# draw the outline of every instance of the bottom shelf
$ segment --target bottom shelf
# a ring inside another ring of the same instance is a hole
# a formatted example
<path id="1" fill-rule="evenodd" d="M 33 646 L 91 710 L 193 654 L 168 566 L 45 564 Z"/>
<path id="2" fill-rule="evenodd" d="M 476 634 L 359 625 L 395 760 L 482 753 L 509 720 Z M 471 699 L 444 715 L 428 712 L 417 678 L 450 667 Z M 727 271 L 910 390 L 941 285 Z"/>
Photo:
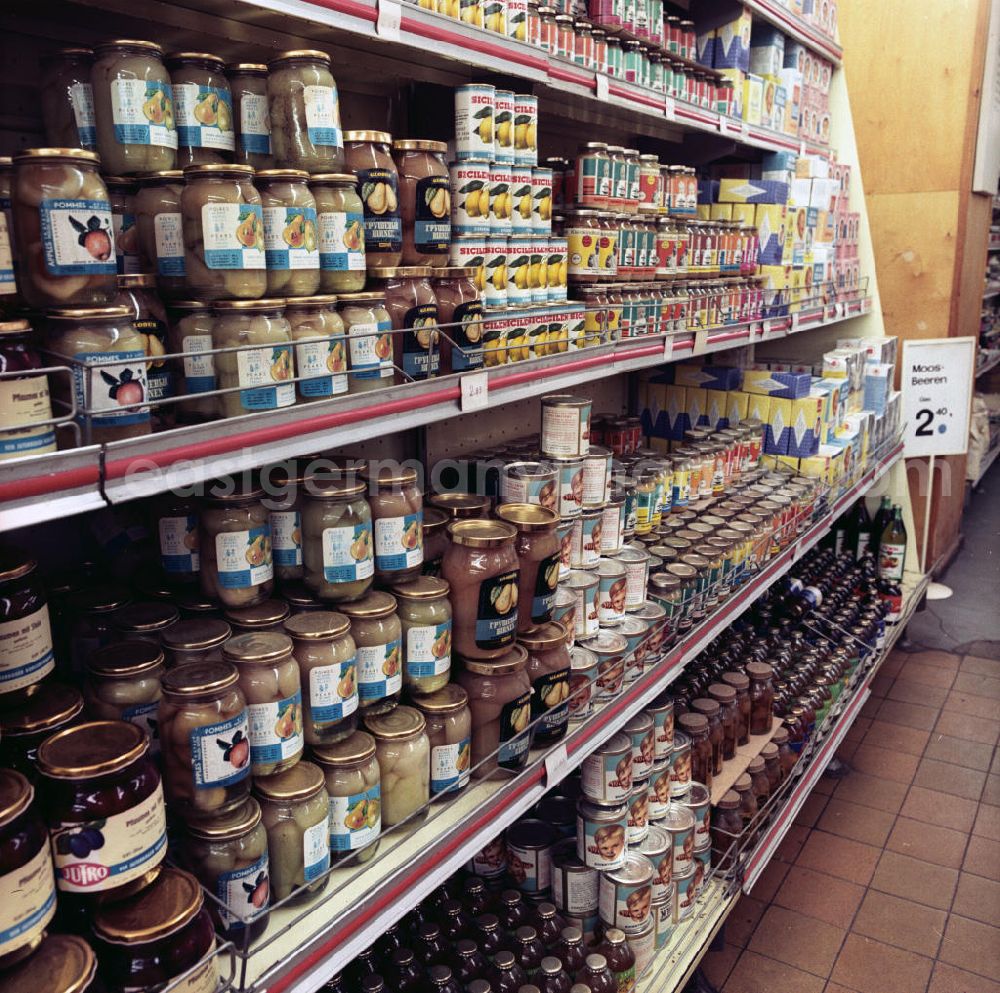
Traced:
<path id="1" fill-rule="evenodd" d="M 971 484 L 973 488 L 978 487 L 1000 453 L 1000 441 L 990 448 L 981 463 L 979 472 Z"/>

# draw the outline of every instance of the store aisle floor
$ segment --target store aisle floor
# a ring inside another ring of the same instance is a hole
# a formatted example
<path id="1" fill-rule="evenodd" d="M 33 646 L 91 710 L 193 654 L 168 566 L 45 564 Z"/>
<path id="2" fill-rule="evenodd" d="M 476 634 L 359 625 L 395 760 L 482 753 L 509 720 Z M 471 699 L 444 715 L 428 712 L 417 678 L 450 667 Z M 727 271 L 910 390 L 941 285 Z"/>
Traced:
<path id="1" fill-rule="evenodd" d="M 993 658 L 937 651 L 893 652 L 873 684 L 873 694 L 838 752 L 853 770 L 843 779 L 823 777 L 749 897 L 744 895 L 727 922 L 724 947 L 703 960 L 705 975 L 723 993 L 1000 993 L 1000 653 L 982 645 Z M 995 598 L 995 581 L 980 596 Z M 981 606 L 996 613 L 995 601 Z"/>

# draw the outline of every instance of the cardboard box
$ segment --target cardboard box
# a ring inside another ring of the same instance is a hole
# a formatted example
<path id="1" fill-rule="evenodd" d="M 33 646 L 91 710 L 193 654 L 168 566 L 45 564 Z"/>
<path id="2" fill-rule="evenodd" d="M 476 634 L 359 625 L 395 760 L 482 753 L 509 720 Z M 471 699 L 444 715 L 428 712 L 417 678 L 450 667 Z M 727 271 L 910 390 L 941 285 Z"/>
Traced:
<path id="1" fill-rule="evenodd" d="M 679 386 L 716 390 L 739 390 L 742 376 L 741 371 L 738 367 L 707 365 L 701 365 L 689 363 L 674 364 L 674 383 Z"/>
<path id="2" fill-rule="evenodd" d="M 886 426 L 887 438 L 894 441 L 900 432 L 901 424 L 901 413 L 902 409 L 901 398 L 901 392 L 897 391 L 893 391 L 889 397 L 886 409 Z"/>
<path id="3" fill-rule="evenodd" d="M 685 388 L 686 404 L 685 403 L 686 424 L 684 430 L 701 426 L 708 426 L 707 401 L 707 390 L 695 388 Z"/>
<path id="4" fill-rule="evenodd" d="M 733 105 L 729 111 L 730 115 L 736 119 L 743 119 L 743 106 L 744 86 L 746 75 L 744 71 L 739 69 L 720 69 L 719 72 L 723 80 L 728 80 L 732 85 L 732 93 Z"/>
<path id="5" fill-rule="evenodd" d="M 752 125 L 762 125 L 763 81 L 761 77 L 753 74 L 747 74 L 743 86 L 743 120 Z"/>
<path id="6" fill-rule="evenodd" d="M 691 426 L 687 414 L 687 391 L 683 386 L 667 385 L 664 389 L 663 408 L 665 412 L 665 434 L 661 435 L 673 440 L 683 440 L 684 432 Z"/>
<path id="7" fill-rule="evenodd" d="M 759 254 L 759 261 L 762 266 L 781 264 L 784 250 L 784 243 L 786 235 L 786 209 L 783 205 L 771 204 L 756 204 L 753 223 L 758 228 Z"/>
<path id="8" fill-rule="evenodd" d="M 711 19 L 705 27 L 714 24 L 715 39 L 713 64 L 716 69 L 733 68 L 748 71 L 749 67 L 751 32 L 752 23 L 750 11 L 740 6 L 735 16 L 729 11 L 720 16 L 721 23 L 715 24 Z"/>
<path id="9" fill-rule="evenodd" d="M 762 157 L 761 166 L 761 178 L 780 181 L 789 184 L 795 175 L 796 163 L 798 157 L 796 153 L 787 151 L 765 153 Z"/>
<path id="10" fill-rule="evenodd" d="M 726 419 L 729 425 L 737 425 L 739 421 L 747 419 L 748 415 L 748 395 L 738 390 L 726 391 Z"/>
<path id="11" fill-rule="evenodd" d="M 862 400 L 864 409 L 884 415 L 893 384 L 894 368 L 893 364 L 868 362 L 864 365 Z"/>
<path id="12" fill-rule="evenodd" d="M 764 446 L 763 451 L 768 454 L 775 455 L 788 455 L 792 420 L 792 400 L 778 398 L 771 396 L 769 400 L 768 418 L 765 423 Z"/>
<path id="13" fill-rule="evenodd" d="M 714 28 L 697 34 L 696 39 L 696 61 L 700 64 L 711 68 L 714 63 L 716 33 Z"/>
<path id="14" fill-rule="evenodd" d="M 768 24 L 759 22 L 752 22 L 749 59 L 749 71 L 762 76 L 776 76 L 784 65 L 785 36 L 779 29 Z"/>
<path id="15" fill-rule="evenodd" d="M 708 205 L 708 220 L 732 221 L 732 209 L 734 205 L 726 203 L 713 203 Z"/>
<path id="16" fill-rule="evenodd" d="M 761 371 L 747 370 L 743 378 L 743 391 L 752 394 L 762 394 L 772 397 L 788 399 L 796 399 L 808 396 L 811 388 L 811 376 L 803 373 Z"/>
<path id="17" fill-rule="evenodd" d="M 745 204 L 732 204 L 732 220 L 752 226 L 755 224 L 755 212 L 758 207 L 763 205 Z"/>
<path id="18" fill-rule="evenodd" d="M 720 430 L 730 426 L 727 414 L 727 400 L 729 393 L 723 390 L 705 389 L 706 403 L 707 425 L 714 430 Z"/>
<path id="19" fill-rule="evenodd" d="M 823 413 L 825 401 L 823 397 L 811 395 L 791 400 L 791 428 L 788 441 L 788 455 L 801 458 L 817 454 L 823 435 Z"/>

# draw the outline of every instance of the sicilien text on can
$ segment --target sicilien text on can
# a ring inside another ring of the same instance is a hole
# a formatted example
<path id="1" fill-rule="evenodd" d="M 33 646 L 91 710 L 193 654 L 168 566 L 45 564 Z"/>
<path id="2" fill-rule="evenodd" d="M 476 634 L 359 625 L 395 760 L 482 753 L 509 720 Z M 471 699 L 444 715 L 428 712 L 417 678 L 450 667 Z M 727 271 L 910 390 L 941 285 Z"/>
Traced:
<path id="1" fill-rule="evenodd" d="M 450 164 L 451 213 L 452 236 L 466 236 L 473 235 L 485 237 L 489 232 L 489 216 L 490 162 L 485 159 L 470 159 Z"/>
<path id="2" fill-rule="evenodd" d="M 532 166 L 537 165 L 537 143 L 538 97 L 530 94 L 515 94 L 514 101 L 514 164 Z"/>
<path id="3" fill-rule="evenodd" d="M 455 91 L 455 147 L 457 160 L 486 158 L 489 162 L 494 159 L 495 150 L 494 139 L 495 87 L 488 84 L 475 83 L 458 86 Z"/>

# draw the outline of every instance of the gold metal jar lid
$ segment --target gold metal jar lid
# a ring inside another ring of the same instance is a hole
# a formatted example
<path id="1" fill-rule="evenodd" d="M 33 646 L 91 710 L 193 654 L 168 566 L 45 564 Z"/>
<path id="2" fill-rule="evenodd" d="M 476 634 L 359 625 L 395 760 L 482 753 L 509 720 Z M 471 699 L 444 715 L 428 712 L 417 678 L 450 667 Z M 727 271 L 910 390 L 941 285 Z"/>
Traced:
<path id="1" fill-rule="evenodd" d="M 275 802 L 301 802 L 309 799 L 321 791 L 325 791 L 325 778 L 320 768 L 310 761 L 303 760 L 283 771 L 266 777 L 254 779 L 254 793 L 258 799 Z"/>
<path id="2" fill-rule="evenodd" d="M 231 312 L 254 312 L 280 310 L 284 308 L 286 304 L 285 298 L 262 298 L 253 300 L 239 300 L 217 301 L 213 302 L 212 311 Z"/>
<path id="3" fill-rule="evenodd" d="M 451 521 L 448 526 L 448 532 L 454 544 L 474 548 L 498 548 L 513 540 L 517 534 L 516 528 L 507 522 L 476 519 Z"/>
<path id="4" fill-rule="evenodd" d="M 424 695 L 414 695 L 411 701 L 413 706 L 425 714 L 441 714 L 455 712 L 468 705 L 468 695 L 462 687 L 453 683 L 449 683 L 434 692 Z"/>
<path id="5" fill-rule="evenodd" d="M 342 305 L 353 303 L 375 303 L 384 305 L 385 299 L 385 294 L 380 292 L 363 291 L 354 293 L 342 293 L 338 295 L 338 303 Z"/>
<path id="6" fill-rule="evenodd" d="M 478 267 L 462 266 L 448 266 L 434 270 L 434 275 L 436 279 L 474 279 L 480 271 Z"/>
<path id="7" fill-rule="evenodd" d="M 15 334 L 22 334 L 32 330 L 30 322 L 22 319 L 0 322 L 0 335 Z M 2 167 L 2 161 L 0 161 L 0 167 Z"/>
<path id="8" fill-rule="evenodd" d="M 6 825 L 28 808 L 32 801 L 34 794 L 34 788 L 22 773 L 9 769 L 0 769 L 0 827 Z"/>
<path id="9" fill-rule="evenodd" d="M 205 499 L 211 503 L 223 504 L 233 501 L 257 500 L 263 497 L 264 492 L 255 473 L 251 479 L 243 475 L 237 478 L 229 477 L 218 477 L 207 484 Z"/>
<path id="10" fill-rule="evenodd" d="M 208 64 L 215 68 L 222 70 L 225 64 L 224 60 L 216 54 L 201 52 L 171 52 L 166 55 L 165 59 L 168 69 L 178 68 L 182 63 L 195 63 Z"/>
<path id="11" fill-rule="evenodd" d="M 60 731 L 48 738 L 39 746 L 36 760 L 40 772 L 51 778 L 75 780 L 105 775 L 123 770 L 144 755 L 149 750 L 149 739 L 139 726 L 126 721 L 105 720 L 85 723 Z"/>
<path id="12" fill-rule="evenodd" d="M 506 503 L 497 507 L 495 513 L 499 519 L 515 527 L 519 532 L 528 533 L 544 532 L 553 529 L 559 522 L 559 515 L 551 509 L 534 504 L 522 503 Z"/>
<path id="13" fill-rule="evenodd" d="M 268 71 L 267 65 L 260 63 L 230 63 L 225 65 L 225 73 L 233 74 L 266 75 Z"/>
<path id="14" fill-rule="evenodd" d="M 385 280 L 394 279 L 405 279 L 428 278 L 437 274 L 437 269 L 427 266 L 397 266 L 395 267 L 369 267 L 367 271 L 370 278 Z"/>
<path id="15" fill-rule="evenodd" d="M 456 493 L 435 493 L 424 498 L 426 503 L 445 512 L 450 519 L 480 518 L 489 511 L 490 501 L 488 497 L 474 494 Z"/>
<path id="16" fill-rule="evenodd" d="M 7 582 L 27 576 L 35 570 L 37 566 L 36 561 L 21 550 L 9 546 L 0 549 L 0 583 Z M 13 323 L 23 323 L 21 322 L 9 322 Z"/>
<path id="17" fill-rule="evenodd" d="M 161 680 L 161 687 L 164 694 L 174 697 L 186 698 L 217 693 L 235 686 L 238 681 L 238 671 L 234 665 L 227 661 L 207 661 L 186 663 L 165 673 Z"/>
<path id="18" fill-rule="evenodd" d="M 285 601 L 276 599 L 268 599 L 259 604 L 247 607 L 226 609 L 225 617 L 233 625 L 246 629 L 252 629 L 269 627 L 280 623 L 289 617 L 290 611 L 288 605 Z"/>
<path id="19" fill-rule="evenodd" d="M 101 939 L 115 944 L 145 944 L 173 933 L 191 921 L 203 907 L 203 896 L 199 883 L 190 873 L 171 867 L 163 867 L 156 879 L 147 887 L 132 896 L 102 904 L 96 908 L 92 922 L 93 929 Z"/>
<path id="20" fill-rule="evenodd" d="M 95 51 L 91 48 L 82 46 L 67 46 L 46 54 L 41 57 L 42 61 L 67 57 L 79 56 L 84 57 L 93 57 Z"/>
<path id="21" fill-rule="evenodd" d="M 292 651 L 292 642 L 288 636 L 279 632 L 260 631 L 236 635 L 224 644 L 222 651 L 225 659 L 238 664 L 260 665 L 279 662 L 288 657 Z"/>
<path id="22" fill-rule="evenodd" d="M 163 48 L 159 44 L 145 40 L 137 39 L 112 39 L 95 45 L 94 50 L 95 54 L 99 56 L 108 52 L 124 49 L 138 50 L 147 54 L 155 54 L 163 58 Z"/>
<path id="23" fill-rule="evenodd" d="M 334 744 L 319 746 L 313 746 L 311 750 L 312 758 L 322 765 L 335 767 L 349 765 L 374 758 L 376 752 L 375 739 L 365 731 L 356 730 L 347 738 Z"/>
<path id="24" fill-rule="evenodd" d="M 281 63 L 295 61 L 319 61 L 324 63 L 328 66 L 332 64 L 332 59 L 330 55 L 325 52 L 318 50 L 305 49 L 301 50 L 288 50 L 280 53 L 268 62 L 268 68 L 272 67 Z"/>
<path id="25" fill-rule="evenodd" d="M 233 177 L 243 179 L 250 179 L 256 174 L 252 166 L 232 163 L 204 163 L 184 167 L 183 172 L 185 179 L 198 178 L 202 176 L 220 176 L 224 178 Z"/>
<path id="26" fill-rule="evenodd" d="M 241 805 L 228 813 L 205 820 L 193 819 L 185 824 L 185 829 L 190 836 L 204 840 L 213 841 L 231 840 L 240 837 L 253 830 L 261 822 L 261 812 L 257 801 L 251 797 L 247 797 Z"/>
<path id="27" fill-rule="evenodd" d="M 406 600 L 415 600 L 422 601 L 436 599 L 447 596 L 450 591 L 450 585 L 445 579 L 429 576 L 422 576 L 412 581 L 392 586 L 392 592 L 398 598 Z"/>
<path id="28" fill-rule="evenodd" d="M 70 321 L 78 323 L 119 320 L 132 317 L 132 312 L 127 306 L 115 306 L 94 308 L 74 308 L 56 309 L 45 312 L 48 321 Z"/>
<path id="29" fill-rule="evenodd" d="M 310 176 L 309 184 L 328 185 L 357 185 L 357 177 L 351 173 L 321 173 Z"/>
<path id="30" fill-rule="evenodd" d="M 423 511 L 422 527 L 424 538 L 426 538 L 447 526 L 450 517 L 442 510 L 436 507 L 425 507 Z"/>
<path id="31" fill-rule="evenodd" d="M 90 674 L 101 677 L 113 678 L 118 677 L 137 677 L 152 671 L 164 663 L 164 655 L 158 645 L 151 641 L 133 639 L 113 643 L 97 649 L 90 654 L 86 666 Z"/>
<path id="32" fill-rule="evenodd" d="M 375 475 L 375 481 L 379 487 L 383 487 L 414 484 L 417 479 L 417 472 L 414 467 L 402 465 L 398 466 L 378 465 Z M 360 473 L 361 478 L 368 480 L 373 480 L 373 465 L 368 463 Z"/>
<path id="33" fill-rule="evenodd" d="M 517 639 L 518 643 L 529 650 L 550 650 L 566 644 L 567 631 L 565 626 L 559 621 L 551 621 L 546 623 L 532 627 L 518 634 Z"/>
<path id="34" fill-rule="evenodd" d="M 349 633 L 350 621 L 343 613 L 326 610 L 299 613 L 290 617 L 284 623 L 284 629 L 292 639 L 307 641 L 323 641 L 341 637 Z"/>
<path id="35" fill-rule="evenodd" d="M 158 632 L 177 622 L 179 618 L 179 609 L 170 603 L 153 601 L 129 604 L 115 609 L 110 622 L 118 629 L 124 632 Z"/>
<path id="36" fill-rule="evenodd" d="M 361 599 L 353 602 L 338 604 L 340 611 L 352 619 L 367 619 L 387 616 L 395 612 L 397 608 L 397 602 L 394 596 L 388 593 L 380 591 L 370 591 Z"/>
<path id="37" fill-rule="evenodd" d="M 54 934 L 45 935 L 31 954 L 3 973 L 3 993 L 83 993 L 94 981 L 98 959 L 89 944 L 83 938 L 73 935 Z"/>
<path id="38" fill-rule="evenodd" d="M 156 285 L 156 277 L 152 274 L 123 274 L 117 276 L 117 283 L 119 291 L 134 289 L 155 289 Z"/>
<path id="39" fill-rule="evenodd" d="M 374 130 L 352 130 L 343 132 L 343 138 L 344 142 L 360 143 L 370 142 L 391 145 L 393 140 L 391 134 L 387 132 Z"/>
<path id="40" fill-rule="evenodd" d="M 327 473 L 317 473 L 308 477 L 306 489 L 308 495 L 316 499 L 337 500 L 344 500 L 364 494 L 367 488 L 365 483 L 361 481 L 353 474 L 346 475 Z"/>
<path id="41" fill-rule="evenodd" d="M 203 311 L 207 313 L 211 311 L 212 307 L 212 302 L 208 301 L 182 300 L 165 300 L 164 304 L 168 311 L 174 310 L 185 311 Z"/>
<path id="42" fill-rule="evenodd" d="M 267 181 L 308 181 L 310 177 L 308 172 L 304 170 L 286 168 L 276 169 L 257 170 L 254 176 L 255 182 L 262 180 Z"/>
<path id="43" fill-rule="evenodd" d="M 498 658 L 490 660 L 477 660 L 458 657 L 463 667 L 470 672 L 485 675 L 503 675 L 515 673 L 523 669 L 527 662 L 528 654 L 525 648 L 519 644 L 514 644 L 508 652 Z"/>
<path id="44" fill-rule="evenodd" d="M 365 716 L 365 724 L 368 730 L 376 739 L 391 740 L 411 737 L 424 731 L 426 724 L 423 714 L 413 707 L 402 705 L 384 714 Z"/>
<path id="45" fill-rule="evenodd" d="M 82 712 L 84 705 L 83 697 L 77 688 L 61 683 L 47 681 L 44 685 L 44 692 L 37 692 L 39 684 L 29 690 L 17 709 L 10 709 L 0 714 L 0 726 L 3 738 L 25 735 L 37 735 L 67 723 Z"/>
<path id="46" fill-rule="evenodd" d="M 435 140 L 415 139 L 404 139 L 393 141 L 392 146 L 393 150 L 408 151 L 423 151 L 444 154 L 447 152 L 447 143 Z"/>
<path id="47" fill-rule="evenodd" d="M 191 650 L 192 651 L 207 650 L 221 645 L 231 637 L 232 631 L 230 625 L 224 621 L 214 618 L 194 618 L 179 621 L 162 634 L 162 642 L 165 647 L 173 651 Z"/>
<path id="48" fill-rule="evenodd" d="M 330 306 L 331 307 L 337 303 L 338 297 L 332 294 L 324 294 L 304 297 L 291 297 L 286 299 L 285 304 L 286 310 L 298 308 Z"/>

